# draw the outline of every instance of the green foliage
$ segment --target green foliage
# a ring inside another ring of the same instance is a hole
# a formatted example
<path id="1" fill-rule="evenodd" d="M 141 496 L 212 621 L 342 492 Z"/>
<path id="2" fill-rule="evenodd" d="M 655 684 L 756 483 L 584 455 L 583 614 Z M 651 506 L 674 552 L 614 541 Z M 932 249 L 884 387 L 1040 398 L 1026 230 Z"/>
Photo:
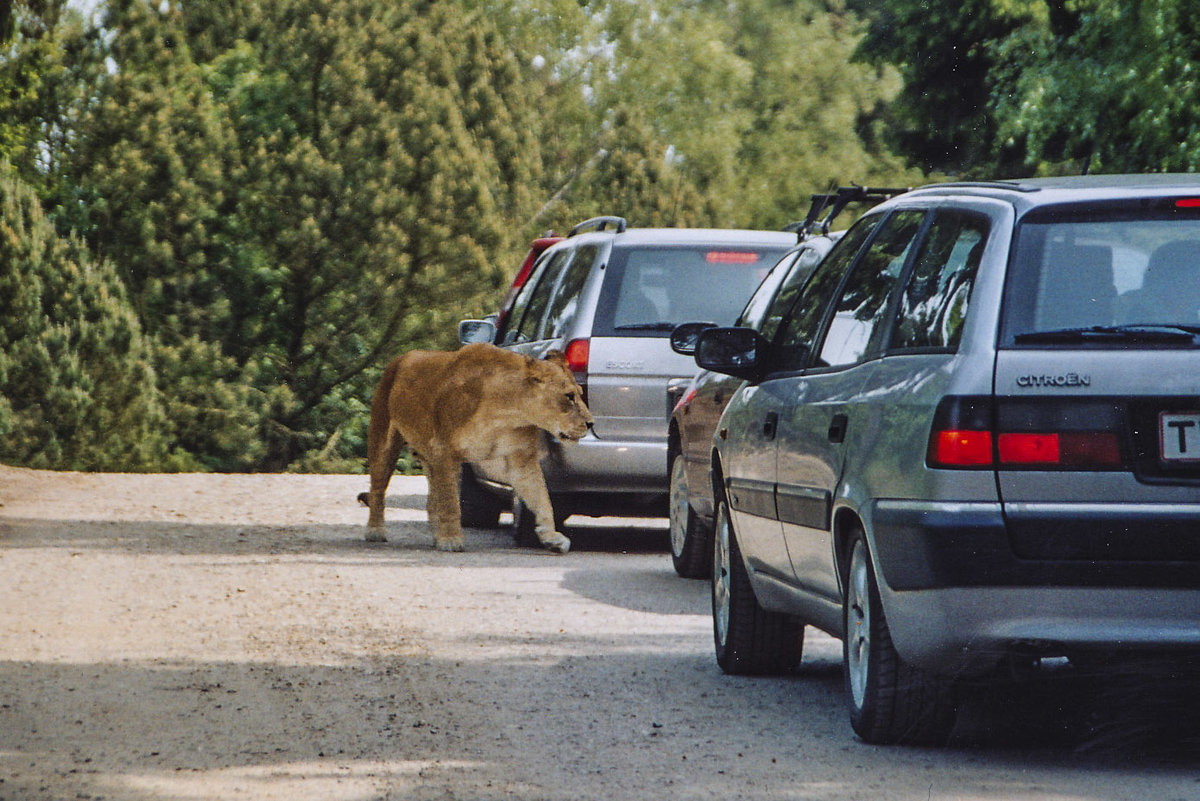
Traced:
<path id="1" fill-rule="evenodd" d="M 509 221 L 529 218 L 540 171 L 532 104 L 511 56 L 485 18 L 443 4 L 422 2 L 271 0 L 250 4 L 172 4 L 111 0 L 103 17 L 106 70 L 95 74 L 69 156 L 57 178 L 79 201 L 59 205 L 59 221 L 84 235 L 95 252 L 119 265 L 137 314 L 154 337 L 157 374 L 169 415 L 169 433 L 176 466 L 215 469 L 282 469 L 313 450 L 334 460 L 363 453 L 363 407 L 382 362 L 409 346 L 453 346 L 453 323 L 466 312 L 481 313 L 498 293 L 525 240 Z"/>
<path id="2" fill-rule="evenodd" d="M 1200 116 L 1196 115 L 1200 50 L 1194 4 L 1174 0 L 894 0 L 882 5 L 859 0 L 850 2 L 870 17 L 869 31 L 859 47 L 859 56 L 872 63 L 896 65 L 905 85 L 891 110 L 890 141 L 916 165 L 968 177 L 1017 177 L 1033 173 L 1193 171 L 1199 166 Z"/>
<path id="3" fill-rule="evenodd" d="M 1020 155 L 1011 149 L 1019 143 L 998 140 L 999 123 L 991 106 L 997 45 L 1024 26 L 1035 27 L 1047 18 L 1042 0 L 891 0 L 885 4 L 851 0 L 850 5 L 866 12 L 870 20 L 867 33 L 857 48 L 858 57 L 871 64 L 895 66 L 903 79 L 903 87 L 889 113 L 887 138 L 921 170 L 990 177 L 1020 169 Z"/>
<path id="4" fill-rule="evenodd" d="M 95 261 L 77 239 L 59 237 L 30 189 L 10 174 L 0 174 L 0 335 L 0 459 L 34 467 L 131 471 L 161 469 L 166 462 L 165 413 L 154 383 L 149 344 L 127 302 L 124 289 L 109 263 Z"/>
<path id="5" fill-rule="evenodd" d="M 591 132 L 568 157 L 573 172 L 557 177 L 555 199 L 538 218 L 561 228 L 593 213 L 619 213 L 637 224 L 775 227 L 797 219 L 807 208 L 808 194 L 838 183 L 904 184 L 920 179 L 881 146 L 874 131 L 882 108 L 901 87 L 894 70 L 850 63 L 862 29 L 855 15 L 816 1 L 752 0 L 682 3 L 661 2 L 596 2 L 574 12 L 580 36 L 570 48 L 538 74 L 555 103 L 555 118 L 563 106 Z"/>
<path id="6" fill-rule="evenodd" d="M 1200 163 L 1200 32 L 1193 6 L 1174 0 L 1084 0 L 1071 4 L 1076 13 L 1062 16 L 1055 27 L 1023 29 L 996 48 L 1003 57 L 1003 70 L 997 70 L 996 116 L 1003 121 L 998 134 L 1012 142 L 1024 140 L 1028 162 L 1048 169 L 1065 162 L 1091 172 L 1197 171 Z"/>
<path id="7" fill-rule="evenodd" d="M 396 353 L 415 347 L 453 347 L 456 320 L 491 311 L 532 236 L 601 213 L 620 213 L 637 225 L 780 226 L 804 213 L 808 194 L 836 182 L 895 183 L 916 181 L 878 142 L 883 109 L 900 87 L 894 70 L 849 63 L 862 29 L 855 15 L 819 0 L 741 0 L 737 2 L 417 0 L 107 0 L 93 28 L 58 0 L 16 6 L 8 51 L 0 61 L 0 156 L 39 194 L 67 249 L 86 247 L 113 276 L 110 313 L 133 324 L 149 411 L 145 458 L 166 469 L 215 470 L 345 469 L 362 463 L 370 396 L 382 366 Z M 11 429 L 19 408 L 11 400 L 0 415 Z"/>

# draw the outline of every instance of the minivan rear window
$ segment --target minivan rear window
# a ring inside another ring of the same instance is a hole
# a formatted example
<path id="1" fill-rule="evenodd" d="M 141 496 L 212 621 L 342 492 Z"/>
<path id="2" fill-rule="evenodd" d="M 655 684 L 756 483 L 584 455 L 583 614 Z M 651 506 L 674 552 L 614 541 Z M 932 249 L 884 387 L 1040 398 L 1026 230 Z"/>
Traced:
<path id="1" fill-rule="evenodd" d="M 593 327 L 593 336 L 661 337 L 668 335 L 677 324 L 692 321 L 731 325 L 763 278 L 785 250 L 723 244 L 712 246 L 673 246 L 613 248 Z"/>
<path id="2" fill-rule="evenodd" d="M 1190 344 L 1189 332 L 1200 331 L 1200 210 L 1168 200 L 1081 207 L 1062 206 L 1042 208 L 1019 223 L 1005 293 L 1001 344 L 1024 346 L 1080 345 L 1094 347 L 1122 347 L 1131 344 Z"/>

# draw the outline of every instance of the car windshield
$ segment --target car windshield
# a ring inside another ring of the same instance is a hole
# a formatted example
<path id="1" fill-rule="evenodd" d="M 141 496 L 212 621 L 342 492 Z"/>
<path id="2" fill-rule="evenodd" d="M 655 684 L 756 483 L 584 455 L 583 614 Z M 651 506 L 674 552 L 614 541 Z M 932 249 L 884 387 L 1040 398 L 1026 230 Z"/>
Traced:
<path id="1" fill-rule="evenodd" d="M 732 246 L 652 247 L 614 250 L 610 263 L 594 331 L 599 336 L 664 336 L 678 323 L 696 321 L 730 325 L 742 310 L 748 299 L 785 249 Z"/>
<path id="2" fill-rule="evenodd" d="M 1200 326 L 1200 217 L 1191 208 L 1176 208 L 1173 200 L 1166 209 L 1161 201 L 1136 209 L 1124 207 L 1078 209 L 1050 207 L 1030 216 L 1019 226 L 1006 294 L 1003 341 L 1007 344 L 1031 345 L 1078 344 L 1100 347 L 1122 347 L 1130 344 L 1191 345 L 1194 338 L 1188 334 Z"/>

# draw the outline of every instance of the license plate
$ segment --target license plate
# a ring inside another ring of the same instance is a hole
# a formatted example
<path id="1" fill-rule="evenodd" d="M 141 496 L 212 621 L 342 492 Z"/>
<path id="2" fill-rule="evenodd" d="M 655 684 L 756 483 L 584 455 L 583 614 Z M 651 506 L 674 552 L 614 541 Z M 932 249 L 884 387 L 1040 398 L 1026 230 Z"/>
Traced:
<path id="1" fill-rule="evenodd" d="M 1159 417 L 1160 429 L 1160 448 L 1161 458 L 1167 462 L 1200 461 L 1200 412 L 1188 412 L 1186 413 L 1161 413 Z"/>

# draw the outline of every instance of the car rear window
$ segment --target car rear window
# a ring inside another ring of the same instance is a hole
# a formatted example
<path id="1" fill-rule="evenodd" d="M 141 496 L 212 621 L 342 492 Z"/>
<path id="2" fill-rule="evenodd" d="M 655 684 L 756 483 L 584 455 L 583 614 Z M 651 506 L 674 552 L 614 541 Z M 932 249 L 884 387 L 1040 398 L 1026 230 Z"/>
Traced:
<path id="1" fill-rule="evenodd" d="M 720 325 L 731 325 L 763 278 L 787 248 L 748 247 L 729 245 L 675 246 L 613 248 L 593 328 L 594 336 L 667 336 L 677 323 L 693 321 L 710 322 Z"/>
<path id="2" fill-rule="evenodd" d="M 1049 347 L 1058 344 L 1103 347 L 1122 347 L 1143 342 L 1168 344 L 1187 343 L 1187 337 L 1172 336 L 1172 329 L 1200 328 L 1200 211 L 1181 198 L 1103 205 L 1049 207 L 1027 214 L 1018 227 L 1005 295 L 1002 344 Z"/>

